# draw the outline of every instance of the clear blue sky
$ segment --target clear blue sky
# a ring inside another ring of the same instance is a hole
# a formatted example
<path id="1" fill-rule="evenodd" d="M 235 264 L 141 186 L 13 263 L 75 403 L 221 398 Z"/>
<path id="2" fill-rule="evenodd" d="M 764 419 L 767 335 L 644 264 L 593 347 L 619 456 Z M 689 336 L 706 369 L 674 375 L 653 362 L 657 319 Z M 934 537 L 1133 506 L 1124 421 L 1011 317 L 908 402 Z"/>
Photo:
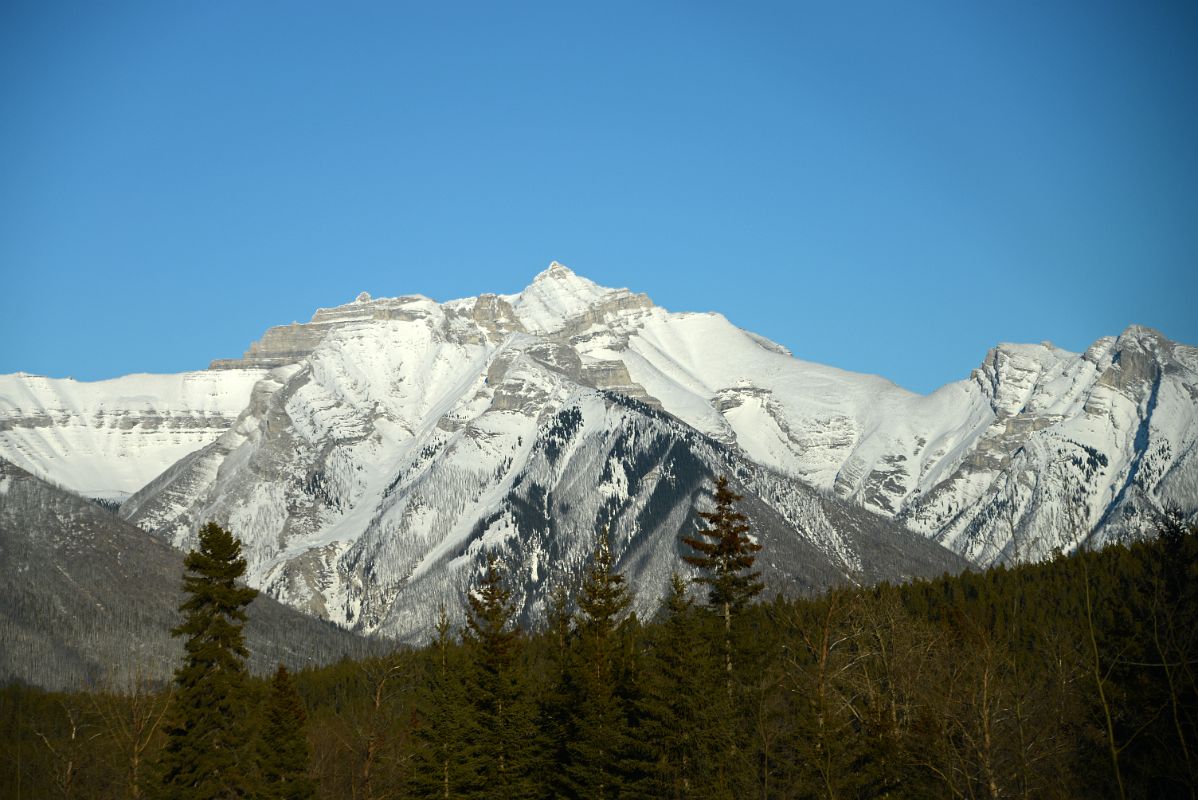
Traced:
<path id="1" fill-rule="evenodd" d="M 0 9 L 0 368 L 85 379 L 201 368 L 212 358 L 236 356 L 269 325 L 307 319 L 316 307 L 350 301 L 362 289 L 380 296 L 420 292 L 436 299 L 519 290 L 553 258 L 600 283 L 643 291 L 670 310 L 715 310 L 814 361 L 881 374 L 920 392 L 966 376 L 996 341 L 1051 341 L 1073 350 L 1136 321 L 1198 345 L 1198 5 L 1191 2 L 657 2 L 59 2 L 7 0 Z"/>

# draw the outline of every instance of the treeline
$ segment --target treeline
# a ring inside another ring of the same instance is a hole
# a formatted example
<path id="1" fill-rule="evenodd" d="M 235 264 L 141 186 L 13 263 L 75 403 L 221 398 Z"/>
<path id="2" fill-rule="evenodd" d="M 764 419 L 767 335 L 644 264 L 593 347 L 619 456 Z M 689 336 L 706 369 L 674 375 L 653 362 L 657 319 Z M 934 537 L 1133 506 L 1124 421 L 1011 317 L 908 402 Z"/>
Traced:
<path id="1" fill-rule="evenodd" d="M 749 569 L 733 570 L 742 580 L 721 597 L 715 562 L 696 565 L 709 580 L 702 592 L 678 579 L 652 621 L 628 613 L 629 594 L 603 538 L 576 598 L 557 595 L 546 631 L 517 630 L 502 571 L 494 560 L 467 598 L 467 625 L 457 632 L 443 620 L 430 646 L 298 673 L 292 688 L 238 674 L 233 682 L 237 736 L 223 756 L 245 779 L 218 796 L 360 798 L 746 798 L 865 797 L 956 798 L 1195 797 L 1198 767 L 1198 535 L 1169 523 L 1158 539 L 1026 565 L 906 584 L 835 590 L 819 598 L 746 603 L 754 588 Z M 172 690 L 62 695 L 13 686 L 0 692 L 0 796 L 98 798 L 171 795 L 161 790 L 173 711 L 184 686 Z M 300 730 L 306 736 L 307 753 L 292 748 L 284 769 L 267 750 Z M 282 773 L 307 779 L 281 794 Z M 725 523 L 708 518 L 713 530 L 741 525 L 733 511 Z"/>

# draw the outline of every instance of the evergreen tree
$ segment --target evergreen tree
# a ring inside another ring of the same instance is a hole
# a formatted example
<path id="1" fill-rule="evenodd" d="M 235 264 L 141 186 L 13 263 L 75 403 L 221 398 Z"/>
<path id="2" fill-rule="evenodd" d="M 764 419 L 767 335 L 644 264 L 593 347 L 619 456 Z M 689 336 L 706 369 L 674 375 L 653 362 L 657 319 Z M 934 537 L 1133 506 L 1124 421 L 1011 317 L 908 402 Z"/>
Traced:
<path id="1" fill-rule="evenodd" d="M 246 619 L 245 609 L 258 593 L 236 583 L 246 570 L 239 540 L 215 523 L 209 523 L 200 530 L 199 548 L 186 555 L 183 588 L 187 598 L 179 608 L 187 617 L 171 634 L 185 637 L 185 663 L 175 671 L 175 692 L 160 761 L 162 795 L 173 800 L 208 800 L 246 797 L 250 792 L 250 773 L 246 750 L 246 649 L 241 629 Z"/>
<path id="2" fill-rule="evenodd" d="M 423 798 L 449 798 L 458 796 L 465 782 L 462 775 L 462 754 L 467 734 L 466 698 L 463 691 L 460 654 L 455 647 L 446 610 L 442 606 L 436 627 L 437 636 L 428 652 L 430 659 L 417 711 L 416 744 L 412 774 L 412 789 L 415 796 Z"/>
<path id="3" fill-rule="evenodd" d="M 684 561 L 699 568 L 703 574 L 693 580 L 709 587 L 708 603 L 711 607 L 722 612 L 725 630 L 726 669 L 731 674 L 731 616 L 763 590 L 764 585 L 757 580 L 761 576 L 761 572 L 751 572 L 757 553 L 762 548 L 747 536 L 750 529 L 747 517 L 733 508 L 744 497 L 730 490 L 726 476 L 720 476 L 716 481 L 715 510 L 708 512 L 700 512 L 699 516 L 708 523 L 708 527 L 697 531 L 695 536 L 682 538 L 683 543 L 692 548 L 697 554 L 683 556 Z"/>
<path id="4" fill-rule="evenodd" d="M 544 797 L 551 798 L 569 795 L 571 788 L 569 777 L 561 767 L 569 763 L 569 744 L 573 739 L 576 693 L 572 668 L 572 648 L 577 644 L 568 594 L 564 585 L 558 584 L 550 596 L 547 617 L 548 628 L 543 639 L 546 646 L 544 660 L 544 689 L 539 698 L 539 726 L 545 755 L 540 782 Z"/>
<path id="5" fill-rule="evenodd" d="M 632 743 L 629 728 L 629 710 L 622 701 L 623 686 L 618 662 L 621 649 L 618 628 L 630 602 L 623 576 L 616 572 L 606 529 L 600 537 L 591 566 L 585 576 L 577 602 L 579 611 L 577 646 L 572 663 L 572 687 L 576 694 L 572 707 L 571 736 L 568 746 L 573 794 L 583 797 L 598 798 L 619 796 L 626 782 Z"/>
<path id="6" fill-rule="evenodd" d="M 271 683 L 265 703 L 257 744 L 257 756 L 260 785 L 257 795 L 260 800 L 310 800 L 315 797 L 315 785 L 309 776 L 309 757 L 308 742 L 304 732 L 306 716 L 303 702 L 285 666 L 280 664 Z"/>
<path id="7" fill-rule="evenodd" d="M 649 743 L 653 774 L 651 796 L 663 798 L 702 798 L 732 797 L 724 776 L 726 756 L 731 746 L 733 712 L 728 703 L 726 693 L 710 691 L 710 687 L 719 683 L 722 669 L 717 651 L 713 651 L 700 628 L 700 620 L 687 593 L 687 583 L 675 572 L 651 644 L 652 659 L 641 704 L 641 740 Z"/>
<path id="8" fill-rule="evenodd" d="M 527 693 L 519 663 L 521 636 L 513 624 L 515 610 L 496 558 L 490 555 L 482 581 L 467 596 L 467 627 L 462 637 L 466 656 L 465 676 L 470 716 L 463 762 L 464 771 L 462 796 L 481 798 L 523 798 L 535 796 L 533 776 L 536 772 L 535 753 L 536 736 L 535 713 Z"/>

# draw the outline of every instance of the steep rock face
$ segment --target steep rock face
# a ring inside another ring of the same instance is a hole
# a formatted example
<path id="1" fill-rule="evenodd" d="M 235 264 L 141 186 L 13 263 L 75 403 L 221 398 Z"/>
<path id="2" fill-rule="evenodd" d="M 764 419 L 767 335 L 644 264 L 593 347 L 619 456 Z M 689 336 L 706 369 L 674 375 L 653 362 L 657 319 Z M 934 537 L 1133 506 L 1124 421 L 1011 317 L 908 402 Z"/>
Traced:
<path id="1" fill-rule="evenodd" d="M 253 387 L 264 371 L 238 369 L 221 373 L 194 372 L 171 375 L 132 375 L 105 381 L 83 382 L 24 374 L 0 375 L 0 456 L 23 468 L 89 497 L 125 498 L 183 457 L 214 440 L 232 424 L 245 407 Z"/>

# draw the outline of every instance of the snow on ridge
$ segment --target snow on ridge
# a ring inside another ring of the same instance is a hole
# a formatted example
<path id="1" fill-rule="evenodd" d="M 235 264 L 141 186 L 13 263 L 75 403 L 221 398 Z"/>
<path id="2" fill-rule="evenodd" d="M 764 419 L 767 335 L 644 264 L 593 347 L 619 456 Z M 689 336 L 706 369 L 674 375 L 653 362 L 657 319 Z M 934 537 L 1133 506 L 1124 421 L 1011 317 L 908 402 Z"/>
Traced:
<path id="1" fill-rule="evenodd" d="M 559 330 L 570 320 L 582 315 L 610 298 L 632 295 L 627 289 L 612 289 L 601 286 L 575 273 L 567 267 L 554 260 L 547 269 L 538 274 L 528 286 L 511 302 L 521 321 L 529 332 L 543 334 Z"/>
<path id="2" fill-rule="evenodd" d="M 123 497 L 133 493 L 174 463 L 217 438 L 248 404 L 251 392 L 265 370 L 254 369 L 135 375 L 88 382 L 23 374 L 0 375 L 0 456 L 36 475 L 88 496 Z"/>
<path id="3" fill-rule="evenodd" d="M 265 372 L 259 369 L 231 370 L 224 374 L 207 371 L 191 371 L 171 374 L 137 373 L 111 378 L 87 381 L 70 378 L 56 378 L 21 372 L 0 376 L 0 419 L 18 414 L 23 410 L 42 410 L 85 411 L 108 407 L 127 408 L 135 404 L 150 406 L 186 406 L 224 412 L 239 412 L 243 404 L 242 396 Z"/>

